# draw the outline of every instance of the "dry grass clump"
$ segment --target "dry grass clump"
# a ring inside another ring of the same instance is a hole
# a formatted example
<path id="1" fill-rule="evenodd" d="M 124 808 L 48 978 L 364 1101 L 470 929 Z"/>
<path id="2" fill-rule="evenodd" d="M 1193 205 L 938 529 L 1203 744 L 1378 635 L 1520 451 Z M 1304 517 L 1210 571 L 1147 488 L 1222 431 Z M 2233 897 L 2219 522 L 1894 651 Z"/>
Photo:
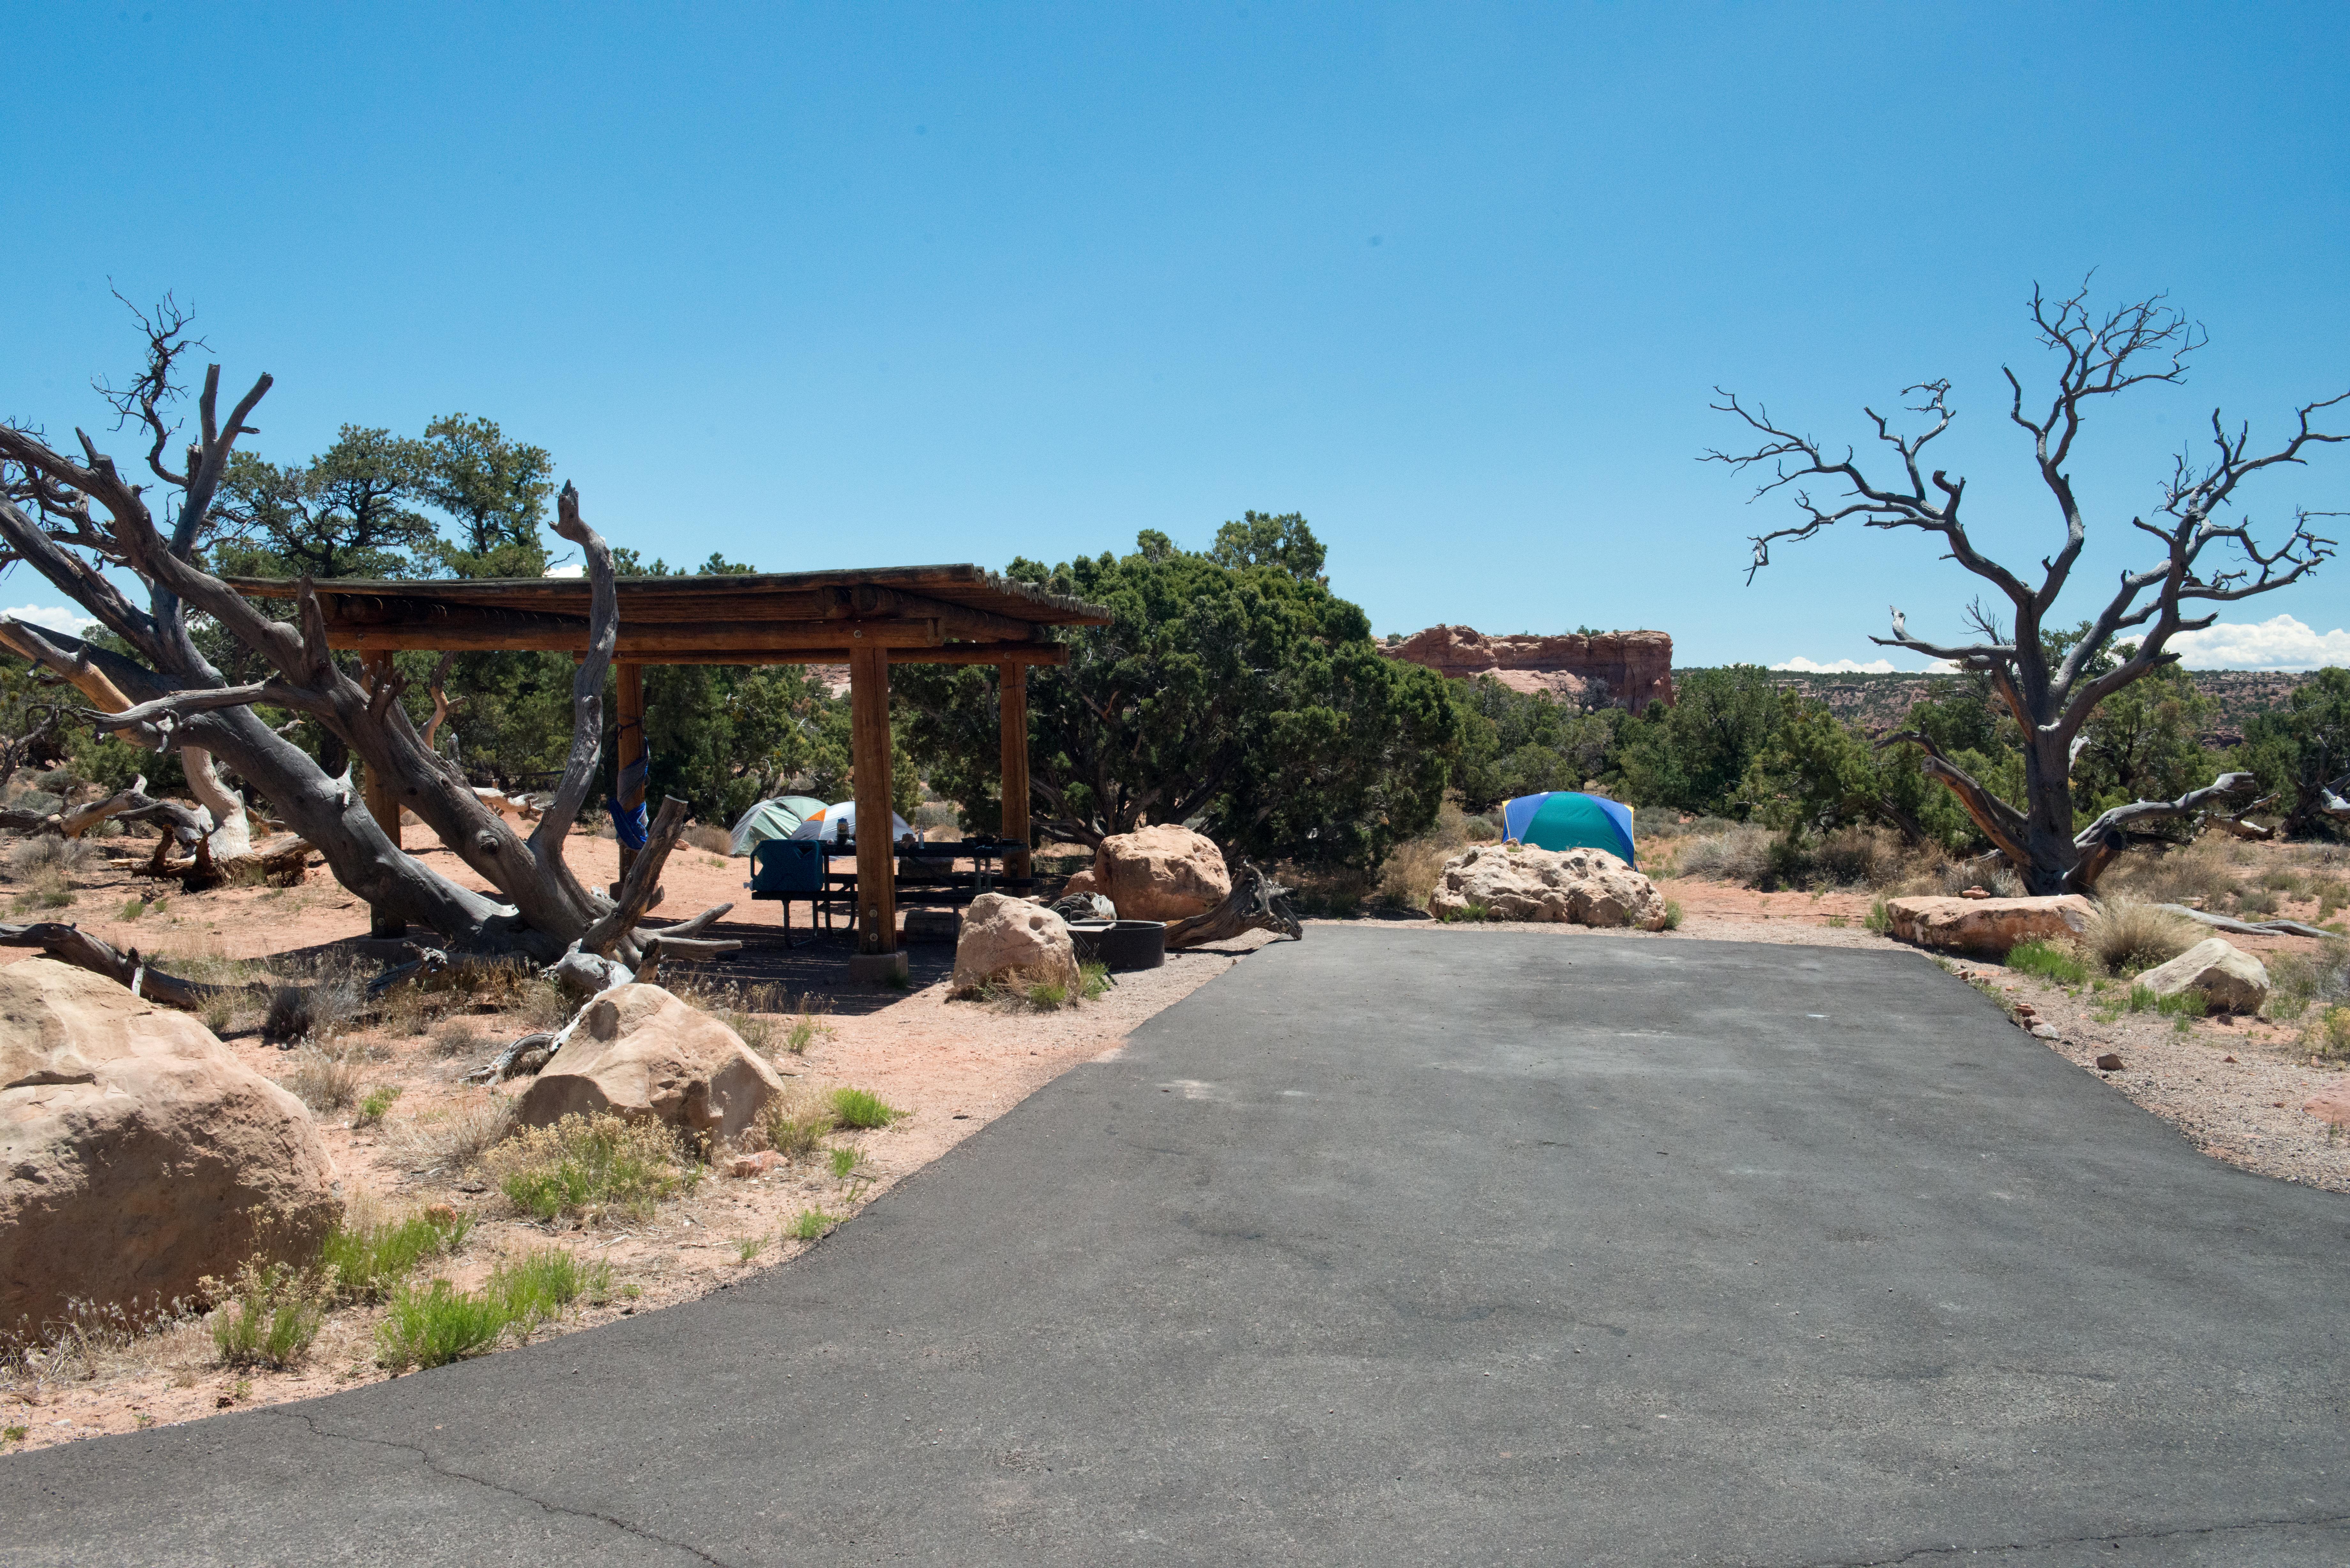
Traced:
<path id="1" fill-rule="evenodd" d="M 477 1054 L 482 1049 L 485 1038 L 479 1022 L 469 1013 L 452 1013 L 444 1016 L 431 1026 L 430 1034 L 433 1054 L 443 1059 Z"/>
<path id="2" fill-rule="evenodd" d="M 2147 846 L 2126 853 L 2100 877 L 2101 890 L 2148 904 L 2175 903 L 2217 907 L 2236 893 L 2242 880 L 2227 846 L 2208 837 L 2192 844 L 2170 848 Z"/>
<path id="3" fill-rule="evenodd" d="M 361 1078 L 358 1065 L 349 1056 L 312 1047 L 302 1050 L 292 1075 L 285 1081 L 285 1086 L 316 1114 L 324 1115 L 351 1107 L 359 1100 Z"/>
<path id="4" fill-rule="evenodd" d="M 9 847 L 5 864 L 11 879 L 28 879 L 40 872 L 53 872 L 61 877 L 86 869 L 102 858 L 102 852 L 83 839 L 69 839 L 56 834 L 42 834 L 23 839 Z"/>
<path id="5" fill-rule="evenodd" d="M 387 1125 L 387 1141 L 408 1168 L 419 1170 L 443 1168 L 461 1170 L 480 1161 L 483 1156 L 506 1135 L 514 1123 L 511 1099 L 493 1093 L 449 1110 L 428 1112 Z"/>
<path id="6" fill-rule="evenodd" d="M 276 1042 L 300 1042 L 323 1046 L 346 1031 L 366 1006 L 365 979 L 359 971 L 344 966 L 320 964 L 306 976 L 297 973 L 282 981 L 272 992 L 263 1022 L 264 1039 Z"/>
<path id="7" fill-rule="evenodd" d="M 2326 941 L 2315 953 L 2282 953 L 2267 964 L 2272 983 L 2270 1012 L 2280 1019 L 2296 1018 L 2314 1006 L 2321 1013 L 2350 1004 L 2350 943 L 2337 939 Z"/>
<path id="8" fill-rule="evenodd" d="M 716 981 L 695 975 L 669 987 L 675 995 L 725 1023 L 754 1051 L 772 1057 L 778 1049 L 802 1054 L 814 1036 L 814 1030 L 801 1038 L 797 1025 L 785 1026 L 772 1015 L 791 1010 L 781 988 L 771 985 L 744 985 L 735 981 Z"/>
<path id="9" fill-rule="evenodd" d="M 1710 836 L 1688 840 L 1676 859 L 1679 875 L 1757 887 L 1765 881 L 1772 872 L 1771 850 L 1777 836 L 1763 827 L 1739 824 Z"/>
<path id="10" fill-rule="evenodd" d="M 726 829 L 713 825 L 695 824 L 685 828 L 681 837 L 687 846 L 723 857 L 732 856 L 733 836 Z"/>
<path id="11" fill-rule="evenodd" d="M 1408 841 L 1392 850 L 1380 870 L 1375 896 L 1383 908 L 1408 912 L 1424 910 L 1440 879 L 1446 862 L 1461 850 L 1432 836 Z"/>
<path id="12" fill-rule="evenodd" d="M 2075 943 L 2081 953 L 2108 973 L 2124 976 L 2162 964 L 2182 953 L 2206 934 L 2196 923 L 2146 903 L 2111 896 L 2100 901 L 2086 928 Z"/>

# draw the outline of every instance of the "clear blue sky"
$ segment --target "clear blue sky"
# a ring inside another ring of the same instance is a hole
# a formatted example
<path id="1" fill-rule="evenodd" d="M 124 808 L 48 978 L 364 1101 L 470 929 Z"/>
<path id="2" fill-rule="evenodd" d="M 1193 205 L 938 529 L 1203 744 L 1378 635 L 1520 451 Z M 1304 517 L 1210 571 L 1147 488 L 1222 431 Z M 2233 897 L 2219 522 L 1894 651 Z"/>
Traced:
<path id="1" fill-rule="evenodd" d="M 2004 417 L 2001 362 L 2040 368 L 2022 327 L 2029 286 L 2098 274 L 2109 296 L 2167 289 L 2213 337 L 2191 386 L 2141 398 L 2095 426 L 2074 468 L 2103 530 L 2095 584 L 2125 562 L 2126 519 L 2215 402 L 2272 431 L 2293 403 L 2350 387 L 2348 12 L 2340 6 L 94 6 L 16 3 L 0 121 L 13 235 L 0 254 L 0 411 L 59 430 L 101 417 L 88 378 L 130 365 L 129 321 L 107 290 L 192 301 L 232 383 L 275 372 L 256 447 L 281 460 L 318 450 L 346 421 L 412 432 L 443 411 L 482 413 L 550 448 L 608 538 L 676 560 L 719 550 L 770 569 L 1123 551 L 1144 526 L 1197 545 L 1243 508 L 1304 512 L 1330 546 L 1334 583 L 1388 632 L 1452 620 L 1495 631 L 1645 625 L 1674 633 L 1679 663 L 1873 657 L 1889 600 L 1926 633 L 1952 635 L 1971 586 L 1916 537 L 1869 534 L 1796 547 L 1749 590 L 1742 535 L 1790 516 L 1695 454 L 1737 434 L 1705 405 L 1718 381 L 1823 435 L 1862 436 L 1859 405 L 1937 374 L 1954 379 L 1963 419 L 1944 447 L 1990 542 L 2039 555 L 2053 525 Z M 2350 625 L 2350 563 L 2228 618 Z M 2253 492 L 2255 517 L 2350 502 L 2350 451 Z M 21 574 L 0 587 L 8 605 L 56 597 Z"/>

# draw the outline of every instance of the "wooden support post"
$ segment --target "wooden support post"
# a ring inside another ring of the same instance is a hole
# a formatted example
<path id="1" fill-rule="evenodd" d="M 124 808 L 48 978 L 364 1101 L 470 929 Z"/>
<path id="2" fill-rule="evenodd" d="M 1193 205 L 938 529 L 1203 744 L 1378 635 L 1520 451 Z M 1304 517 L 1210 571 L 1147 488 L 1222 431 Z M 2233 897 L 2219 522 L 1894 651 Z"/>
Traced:
<path id="1" fill-rule="evenodd" d="M 1020 846 L 1005 854 L 1004 869 L 1007 878 L 1025 878 L 1032 874 L 1026 664 L 1005 663 L 999 666 L 1002 824 L 999 836 Z"/>
<path id="2" fill-rule="evenodd" d="M 631 767 L 645 757 L 643 665 L 633 662 L 616 663 L 617 712 L 616 782 L 626 778 Z M 622 808 L 633 808 L 644 803 L 648 790 L 641 780 L 632 788 L 622 786 L 618 798 Z M 624 881 L 638 852 L 623 845 L 619 849 L 619 878 Z M 617 898 L 620 881 L 614 882 L 611 895 Z"/>
<path id="3" fill-rule="evenodd" d="M 888 651 L 881 646 L 856 646 L 849 654 L 852 742 L 858 879 L 857 951 L 850 963 L 852 979 L 883 981 L 906 975 L 906 960 L 899 949 L 895 899 L 891 791 L 891 737 L 889 714 Z"/>
<path id="4" fill-rule="evenodd" d="M 369 765 L 363 780 L 363 800 L 367 808 L 395 848 L 402 846 L 401 805 L 390 778 Z M 386 649 L 362 653 L 361 663 L 370 691 L 392 675 L 392 654 Z M 398 937 L 405 935 L 406 920 L 370 911 L 370 935 L 377 937 Z"/>

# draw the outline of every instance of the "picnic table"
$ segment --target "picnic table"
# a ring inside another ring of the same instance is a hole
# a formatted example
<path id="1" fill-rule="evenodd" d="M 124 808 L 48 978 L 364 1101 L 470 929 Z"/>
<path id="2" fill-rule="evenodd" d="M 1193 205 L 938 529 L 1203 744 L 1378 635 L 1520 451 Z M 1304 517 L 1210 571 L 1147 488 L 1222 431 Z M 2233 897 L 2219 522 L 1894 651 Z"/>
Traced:
<path id="1" fill-rule="evenodd" d="M 905 838 L 893 845 L 896 904 L 963 906 L 982 891 L 1026 893 L 1037 886 L 1035 877 L 1005 877 L 1001 867 L 1013 853 L 1029 848 L 1019 841 L 997 836 L 932 842 Z M 811 935 L 819 918 L 829 931 L 836 905 L 845 908 L 853 927 L 858 890 L 856 840 L 830 836 L 813 839 L 768 839 L 753 848 L 753 879 L 746 884 L 754 900 L 782 901 L 788 943 L 791 903 L 805 900 L 811 906 Z M 852 867 L 845 872 L 833 867 L 843 859 Z"/>

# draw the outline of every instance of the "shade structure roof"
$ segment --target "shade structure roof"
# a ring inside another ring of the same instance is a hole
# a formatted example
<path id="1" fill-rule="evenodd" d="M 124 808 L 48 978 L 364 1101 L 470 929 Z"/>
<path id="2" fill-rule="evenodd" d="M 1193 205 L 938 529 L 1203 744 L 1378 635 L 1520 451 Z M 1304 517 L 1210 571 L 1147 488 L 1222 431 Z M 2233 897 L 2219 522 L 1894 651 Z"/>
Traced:
<path id="1" fill-rule="evenodd" d="M 858 648 L 884 647 L 893 661 L 1058 663 L 1066 656 L 1049 628 L 1108 624 L 1108 611 L 1085 601 L 1041 590 L 968 564 L 795 573 L 619 578 L 619 660 L 649 663 L 798 663 L 842 658 Z M 314 581 L 331 647 L 369 651 L 586 650 L 592 585 L 583 576 L 508 579 L 328 579 Z M 286 578 L 229 578 L 230 585 L 250 597 L 290 600 L 302 584 Z"/>

